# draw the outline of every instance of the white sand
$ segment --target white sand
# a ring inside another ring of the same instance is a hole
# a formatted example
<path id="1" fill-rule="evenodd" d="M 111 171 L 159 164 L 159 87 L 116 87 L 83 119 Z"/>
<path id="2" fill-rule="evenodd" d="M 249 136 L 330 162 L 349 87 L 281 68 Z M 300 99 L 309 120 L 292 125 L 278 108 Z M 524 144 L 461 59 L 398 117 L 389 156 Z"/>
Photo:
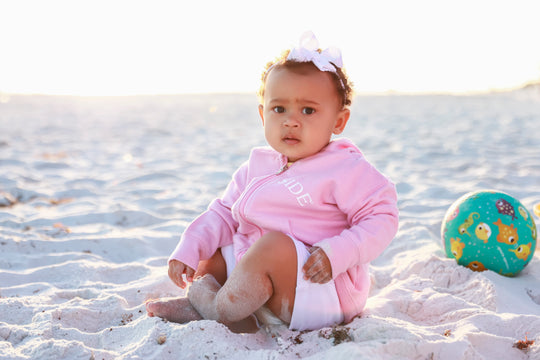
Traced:
<path id="1" fill-rule="evenodd" d="M 246 157 L 251 146 L 264 144 L 254 96 L 209 96 L 114 98 L 0 97 L 0 359 L 291 359 L 307 357 L 314 359 L 540 359 L 540 251 L 517 278 L 507 278 L 491 272 L 475 273 L 444 257 L 439 232 L 443 216 L 453 201 L 468 191 L 493 188 L 516 196 L 529 210 L 540 200 L 540 92 L 530 91 L 467 97 L 433 96 L 357 97 L 352 119 L 344 135 L 354 140 L 373 163 L 396 182 L 400 198 L 400 230 L 394 242 L 372 266 L 374 286 L 364 314 L 345 327 L 301 333 L 279 328 L 250 335 L 233 334 L 217 322 L 201 321 L 180 325 L 148 317 L 142 304 L 146 299 L 183 294 L 167 279 L 166 261 L 184 227 L 224 189 L 232 172 Z M 526 337 L 536 342 L 525 351 L 512 346 Z"/>

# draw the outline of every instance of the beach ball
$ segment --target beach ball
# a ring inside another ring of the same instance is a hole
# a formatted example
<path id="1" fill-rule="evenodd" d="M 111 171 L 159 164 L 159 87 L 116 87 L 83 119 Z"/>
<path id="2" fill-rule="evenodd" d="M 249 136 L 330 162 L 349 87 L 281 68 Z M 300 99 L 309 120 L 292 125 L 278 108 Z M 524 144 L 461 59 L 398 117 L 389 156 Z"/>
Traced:
<path id="1" fill-rule="evenodd" d="M 537 229 L 533 218 L 527 209 L 516 199 L 506 193 L 487 190 L 483 190 L 465 194 L 453 203 L 446 213 L 441 228 L 441 235 L 446 255 L 450 258 L 455 258 L 458 264 L 465 266 L 475 271 L 491 270 L 506 276 L 515 276 L 528 264 L 533 257 L 536 246 L 537 234 Z"/>

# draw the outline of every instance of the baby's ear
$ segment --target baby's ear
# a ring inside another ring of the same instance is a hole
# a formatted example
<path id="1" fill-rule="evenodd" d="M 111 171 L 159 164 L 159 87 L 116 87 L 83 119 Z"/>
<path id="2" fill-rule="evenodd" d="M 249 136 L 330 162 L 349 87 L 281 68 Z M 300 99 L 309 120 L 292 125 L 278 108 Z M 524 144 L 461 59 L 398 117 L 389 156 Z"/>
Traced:
<path id="1" fill-rule="evenodd" d="M 333 131 L 334 132 L 332 133 L 337 135 L 342 133 L 345 128 L 350 116 L 350 109 L 346 108 L 339 111 Z"/>
<path id="2" fill-rule="evenodd" d="M 258 108 L 260 117 L 261 117 L 262 123 L 264 127 L 264 108 L 262 104 L 259 104 Z"/>

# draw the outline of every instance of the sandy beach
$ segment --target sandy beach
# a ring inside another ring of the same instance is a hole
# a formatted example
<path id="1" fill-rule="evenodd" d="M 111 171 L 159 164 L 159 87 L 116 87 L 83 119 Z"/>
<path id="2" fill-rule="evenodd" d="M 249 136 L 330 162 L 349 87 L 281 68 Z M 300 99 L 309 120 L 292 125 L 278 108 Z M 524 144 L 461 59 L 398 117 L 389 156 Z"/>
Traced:
<path id="1" fill-rule="evenodd" d="M 251 147 L 265 144 L 255 94 L 106 97 L 19 96 L 0 94 L 0 359 L 420 359 L 540 359 L 540 250 L 516 278 L 505 277 L 491 271 L 473 272 L 445 256 L 440 235 L 441 223 L 449 206 L 463 194 L 485 188 L 505 192 L 520 200 L 530 213 L 540 199 L 540 90 L 532 88 L 509 92 L 472 95 L 358 96 L 353 103 L 351 120 L 343 135 L 357 144 L 368 159 L 396 183 L 399 197 L 400 229 L 394 241 L 372 265 L 372 291 L 363 315 L 347 325 L 307 332 L 295 332 L 282 327 L 263 328 L 257 334 L 235 334 L 214 321 L 199 321 L 181 325 L 146 316 L 145 300 L 181 295 L 185 292 L 168 280 L 166 263 L 185 226 L 224 190 L 232 173 L 247 157 Z"/>

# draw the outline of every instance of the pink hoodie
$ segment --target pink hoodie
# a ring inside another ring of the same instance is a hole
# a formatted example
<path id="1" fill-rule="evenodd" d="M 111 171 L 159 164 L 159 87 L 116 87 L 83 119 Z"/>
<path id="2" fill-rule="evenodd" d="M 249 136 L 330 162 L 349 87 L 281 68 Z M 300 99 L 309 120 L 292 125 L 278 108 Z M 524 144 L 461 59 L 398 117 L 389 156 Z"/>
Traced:
<path id="1" fill-rule="evenodd" d="M 184 232 L 180 241 L 169 260 L 176 259 L 196 269 L 199 261 L 210 258 L 218 248 L 232 243 L 238 261 L 252 244 L 268 231 L 279 231 L 289 235 L 309 246 L 320 246 L 326 253 L 331 263 L 333 277 L 346 323 L 360 313 L 365 305 L 370 288 L 369 263 L 381 254 L 396 234 L 398 223 L 397 197 L 394 185 L 368 162 L 357 147 L 347 139 L 339 139 L 332 142 L 317 154 L 297 161 L 287 168 L 287 158 L 270 148 L 256 148 L 252 150 L 249 160 L 236 171 L 222 198 L 214 200 L 206 211 L 191 223 Z"/>

